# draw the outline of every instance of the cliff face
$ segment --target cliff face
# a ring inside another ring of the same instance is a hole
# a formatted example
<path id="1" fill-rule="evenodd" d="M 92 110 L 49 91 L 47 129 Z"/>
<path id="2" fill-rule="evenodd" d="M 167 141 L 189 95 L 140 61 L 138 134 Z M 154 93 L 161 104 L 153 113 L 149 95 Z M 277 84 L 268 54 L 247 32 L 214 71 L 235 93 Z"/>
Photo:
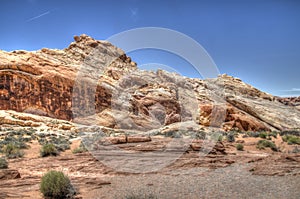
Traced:
<path id="1" fill-rule="evenodd" d="M 96 124 L 114 128 L 145 130 L 152 129 L 179 122 L 192 121 L 204 127 L 212 126 L 221 127 L 226 130 L 237 128 L 241 130 L 261 130 L 295 128 L 300 128 L 300 111 L 293 106 L 286 105 L 276 98 L 258 90 L 244 83 L 240 80 L 226 75 L 222 75 L 215 79 L 202 80 L 198 79 L 191 79 L 160 70 L 156 72 L 143 71 L 139 70 L 134 62 L 121 50 L 107 42 L 95 40 L 85 35 L 73 37 L 75 41 L 71 43 L 69 47 L 63 50 L 43 49 L 33 52 L 21 51 L 5 52 L 0 50 L 0 110 L 12 110 L 79 122 Z M 103 63 L 110 63 L 102 69 Z M 98 56 L 92 56 L 96 52 Z M 102 70 L 94 69 L 98 67 Z"/>
<path id="2" fill-rule="evenodd" d="M 0 109 L 5 110 L 15 110 L 21 112 L 26 112 L 45 115 L 61 119 L 72 120 L 72 97 L 74 82 L 81 65 L 85 58 L 97 45 L 110 51 L 122 51 L 110 44 L 105 42 L 96 41 L 87 36 L 83 35 L 80 37 L 75 37 L 75 42 L 71 43 L 69 47 L 63 50 L 42 49 L 35 52 L 20 51 L 6 52 L 0 51 Z M 101 110 L 105 106 L 110 105 L 110 94 L 104 87 L 98 87 L 97 90 L 100 95 L 96 95 L 97 110 Z M 117 68 L 120 64 L 130 70 L 136 69 L 136 64 L 132 62 L 126 55 L 122 55 L 112 65 Z M 89 92 L 87 87 L 86 92 Z"/>

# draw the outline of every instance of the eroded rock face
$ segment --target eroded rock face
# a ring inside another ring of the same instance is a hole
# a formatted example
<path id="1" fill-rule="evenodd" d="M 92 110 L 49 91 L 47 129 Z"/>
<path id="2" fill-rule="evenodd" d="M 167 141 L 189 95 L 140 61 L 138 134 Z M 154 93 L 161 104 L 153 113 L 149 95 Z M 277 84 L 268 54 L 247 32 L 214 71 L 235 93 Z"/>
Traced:
<path id="1" fill-rule="evenodd" d="M 124 69 L 128 70 L 132 70 L 136 69 L 136 64 L 119 49 L 106 42 L 97 41 L 85 35 L 74 37 L 75 42 L 71 43 L 69 47 L 63 50 L 58 50 L 44 49 L 34 52 L 19 51 L 7 52 L 0 51 L 0 109 L 5 110 L 15 110 L 21 112 L 26 112 L 53 117 L 61 119 L 70 120 L 73 118 L 71 107 L 73 102 L 77 103 L 78 108 L 84 110 L 86 102 L 84 96 L 94 94 L 96 112 L 100 112 L 111 105 L 111 91 L 100 85 L 96 87 L 96 93 L 90 89 L 88 83 L 84 86 L 74 88 L 77 73 L 81 67 L 85 67 L 85 59 L 97 46 L 97 50 L 104 50 L 109 55 L 114 53 L 118 56 L 111 65 L 116 72 L 109 75 L 115 78 L 115 73 L 121 73 Z M 103 71 L 104 75 L 107 72 Z"/>
<path id="2" fill-rule="evenodd" d="M 267 129 L 274 130 L 295 129 L 299 128 L 300 122 L 300 114 L 299 110 L 292 106 L 285 105 L 281 103 L 273 96 L 269 94 L 263 92 L 243 82 L 239 79 L 231 77 L 227 75 L 222 75 L 218 78 L 209 80 L 208 81 L 212 84 L 217 87 L 224 87 L 226 103 L 230 104 L 231 109 L 227 110 L 225 126 L 227 122 L 234 121 L 233 123 L 241 123 L 237 127 L 242 130 L 258 130 Z M 242 128 L 240 126 L 241 124 Z"/>
<path id="3" fill-rule="evenodd" d="M 227 103 L 225 106 L 226 108 L 226 113 L 224 117 L 224 120 L 220 120 L 223 122 L 222 125 L 223 129 L 225 130 L 238 129 L 242 131 L 267 131 L 271 129 L 265 123 L 250 115 Z M 213 109 L 213 105 L 207 104 L 203 105 L 201 105 L 200 124 L 205 125 L 203 126 L 208 126 L 212 125 L 211 122 L 212 113 Z"/>
<path id="4" fill-rule="evenodd" d="M 300 110 L 300 97 L 288 97 L 284 98 L 280 97 L 276 97 L 277 101 L 278 101 L 284 104 L 284 105 L 288 105 L 296 108 Z"/>
<path id="5" fill-rule="evenodd" d="M 76 36 L 68 48 L 62 50 L 44 49 L 32 52 L 22 51 L 5 52 L 0 50 L 0 110 L 12 110 L 40 115 L 82 123 L 95 124 L 112 128 L 142 130 L 157 129 L 170 124 L 189 121 L 193 121 L 197 124 L 206 127 L 220 127 L 226 130 L 237 128 L 244 131 L 253 131 L 295 128 L 300 127 L 300 111 L 285 101 L 258 90 L 236 78 L 224 75 L 217 78 L 204 80 L 196 79 L 191 79 L 161 70 L 154 72 L 137 70 L 137 65 L 120 49 L 105 41 L 97 41 L 86 35 Z"/>

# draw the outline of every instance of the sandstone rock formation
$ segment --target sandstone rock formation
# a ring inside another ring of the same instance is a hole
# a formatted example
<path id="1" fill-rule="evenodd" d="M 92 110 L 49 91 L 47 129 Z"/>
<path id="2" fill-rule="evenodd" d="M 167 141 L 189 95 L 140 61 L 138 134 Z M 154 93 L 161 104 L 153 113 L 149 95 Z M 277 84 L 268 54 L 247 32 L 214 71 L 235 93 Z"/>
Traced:
<path id="1" fill-rule="evenodd" d="M 217 78 L 204 80 L 187 78 L 176 74 L 160 70 L 156 72 L 138 70 L 136 63 L 120 49 L 105 41 L 98 41 L 86 35 L 76 36 L 68 48 L 62 50 L 50 49 L 45 48 L 37 51 L 30 52 L 17 50 L 10 52 L 0 51 L 0 109 L 24 112 L 72 121 L 76 123 L 85 123 L 121 129 L 146 130 L 157 129 L 167 125 L 182 122 L 191 121 L 203 127 L 220 127 L 225 130 L 238 129 L 245 131 L 270 130 L 280 130 L 300 127 L 300 112 L 291 104 L 258 90 L 236 78 L 226 75 L 222 75 Z"/>
<path id="2" fill-rule="evenodd" d="M 5 110 L 15 110 L 21 112 L 26 112 L 68 120 L 72 120 L 72 94 L 75 93 L 79 95 L 89 91 L 88 89 L 76 92 L 73 92 L 73 87 L 75 83 L 76 74 L 85 58 L 96 46 L 100 46 L 96 49 L 104 49 L 109 55 L 111 52 L 121 54 L 112 65 L 116 69 L 123 70 L 119 67 L 124 67 L 128 70 L 136 68 L 136 65 L 119 49 L 106 42 L 95 41 L 89 37 L 83 35 L 80 37 L 74 37 L 75 42 L 71 43 L 69 47 L 63 50 L 42 49 L 35 52 L 20 51 L 6 52 L 1 51 L 0 56 L 1 64 L 0 69 L 1 73 L 0 80 L 0 109 Z M 103 87 L 97 87 L 97 96 L 95 96 L 96 109 L 102 109 L 110 104 L 110 93 Z M 78 100 L 81 100 L 78 95 Z"/>
<path id="3" fill-rule="evenodd" d="M 5 180 L 14 179 L 21 178 L 21 177 L 20 173 L 16 170 L 8 169 L 1 169 L 0 172 L 0 180 Z"/>
<path id="4" fill-rule="evenodd" d="M 280 97 L 275 98 L 280 102 L 286 105 L 292 106 L 293 107 L 297 107 L 295 108 L 300 109 L 300 97 L 288 97 L 284 98 Z"/>

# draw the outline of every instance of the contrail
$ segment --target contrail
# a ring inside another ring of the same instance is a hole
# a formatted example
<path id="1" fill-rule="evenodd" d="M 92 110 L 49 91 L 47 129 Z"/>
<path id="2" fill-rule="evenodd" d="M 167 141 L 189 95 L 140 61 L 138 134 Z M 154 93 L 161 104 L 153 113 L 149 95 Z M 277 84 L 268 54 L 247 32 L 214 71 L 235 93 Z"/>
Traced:
<path id="1" fill-rule="evenodd" d="M 29 22 L 37 19 L 48 14 L 50 14 L 50 11 L 48 11 L 32 18 L 28 19 L 27 22 Z"/>

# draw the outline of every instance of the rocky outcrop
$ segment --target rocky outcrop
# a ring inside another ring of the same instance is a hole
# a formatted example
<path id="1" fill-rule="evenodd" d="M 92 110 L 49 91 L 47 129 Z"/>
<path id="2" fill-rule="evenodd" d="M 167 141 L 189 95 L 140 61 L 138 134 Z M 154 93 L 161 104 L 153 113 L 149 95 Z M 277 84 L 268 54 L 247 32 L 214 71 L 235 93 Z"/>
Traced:
<path id="1" fill-rule="evenodd" d="M 228 118 L 228 113 L 233 112 L 227 109 L 227 116 L 225 121 L 234 121 L 234 123 L 238 122 L 242 124 L 242 126 L 249 126 L 248 129 L 238 128 L 245 130 L 253 130 L 267 129 L 274 130 L 295 129 L 299 128 L 300 123 L 300 111 L 293 107 L 285 105 L 281 103 L 273 96 L 269 94 L 263 92 L 241 81 L 240 79 L 231 77 L 227 75 L 221 75 L 219 78 L 210 80 L 209 81 L 217 87 L 224 87 L 225 91 L 225 96 L 226 102 L 230 104 L 238 115 L 238 117 L 235 116 L 231 117 L 233 114 Z M 256 126 L 256 129 L 252 128 Z"/>
<path id="2" fill-rule="evenodd" d="M 16 179 L 21 178 L 21 177 L 20 173 L 16 170 L 10 169 L 1 169 L 0 172 L 0 180 L 5 180 Z"/>
<path id="3" fill-rule="evenodd" d="M 106 42 L 97 41 L 85 35 L 79 37 L 75 36 L 75 42 L 71 43 L 69 47 L 63 50 L 58 50 L 44 49 L 33 52 L 22 51 L 0 52 L 0 109 L 5 110 L 13 110 L 48 116 L 61 119 L 70 120 L 73 118 L 71 107 L 74 99 L 79 101 L 79 109 L 84 100 L 80 97 L 86 92 L 92 92 L 87 88 L 73 92 L 77 73 L 80 69 L 80 67 L 84 67 L 84 60 L 95 48 L 106 51 L 108 55 L 115 53 L 116 55 L 121 54 L 111 65 L 118 71 L 123 71 L 122 67 L 132 71 L 137 66 L 119 49 Z M 110 105 L 111 92 L 102 86 L 97 86 L 97 95 L 95 96 L 96 110 L 101 111 Z M 116 75 L 110 74 L 114 77 Z"/>
<path id="4" fill-rule="evenodd" d="M 300 110 L 300 97 L 288 97 L 282 98 L 284 97 L 276 97 L 276 100 L 285 105 L 291 106 L 296 108 Z"/>
<path id="5" fill-rule="evenodd" d="M 138 70 L 136 63 L 120 49 L 105 41 L 98 41 L 86 35 L 76 36 L 68 48 L 62 50 L 50 49 L 43 49 L 31 52 L 24 51 L 0 52 L 0 110 L 12 110 L 61 119 L 74 121 L 75 123 L 94 124 L 111 128 L 138 130 L 142 131 L 160 128 L 167 125 L 191 121 L 201 126 L 223 128 L 224 130 L 239 129 L 244 131 L 279 130 L 291 128 L 298 128 L 300 124 L 300 115 L 299 110 L 284 101 L 280 100 L 273 96 L 258 90 L 236 78 L 226 75 L 222 75 L 217 78 L 204 80 L 187 78 L 176 74 L 160 70 L 156 72 Z"/>

